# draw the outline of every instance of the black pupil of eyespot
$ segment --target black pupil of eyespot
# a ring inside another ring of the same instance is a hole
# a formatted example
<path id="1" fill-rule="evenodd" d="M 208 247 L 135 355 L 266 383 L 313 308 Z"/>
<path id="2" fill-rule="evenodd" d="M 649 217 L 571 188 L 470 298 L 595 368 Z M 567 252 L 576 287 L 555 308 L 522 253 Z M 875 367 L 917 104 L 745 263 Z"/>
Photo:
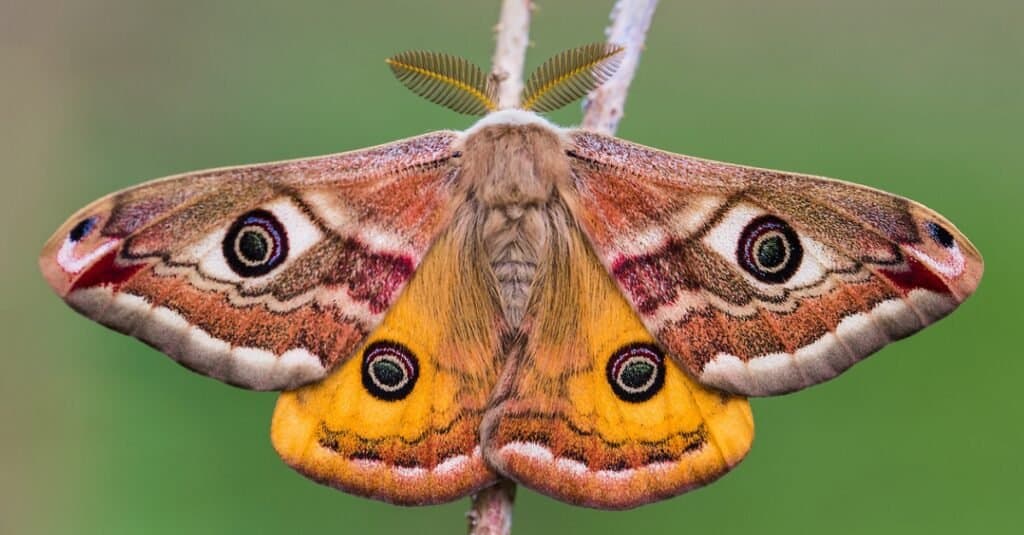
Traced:
<path id="1" fill-rule="evenodd" d="M 784 238 L 777 234 L 761 240 L 757 252 L 758 263 L 765 268 L 776 268 L 784 262 L 786 257 Z"/>
<path id="2" fill-rule="evenodd" d="M 269 252 L 269 246 L 265 235 L 257 231 L 251 230 L 244 230 L 239 237 L 239 251 L 249 262 L 260 262 L 266 260 Z"/>
<path id="3" fill-rule="evenodd" d="M 396 386 L 402 382 L 405 377 L 404 371 L 400 365 L 390 360 L 382 359 L 378 359 L 372 366 L 374 375 L 379 383 L 391 387 Z"/>
<path id="4" fill-rule="evenodd" d="M 953 246 L 955 242 L 954 238 L 950 232 L 942 226 L 934 222 L 930 222 L 927 224 L 929 232 L 934 240 L 940 245 L 945 248 L 949 248 Z"/>
<path id="5" fill-rule="evenodd" d="M 630 388 L 639 388 L 648 383 L 655 372 L 655 367 L 652 363 L 642 360 L 636 360 L 626 365 L 620 374 L 620 379 L 623 384 Z"/>
<path id="6" fill-rule="evenodd" d="M 95 225 L 95 217 L 90 217 L 85 219 L 84 219 L 74 226 L 69 233 L 69 239 L 73 242 L 78 242 L 89 234 Z"/>

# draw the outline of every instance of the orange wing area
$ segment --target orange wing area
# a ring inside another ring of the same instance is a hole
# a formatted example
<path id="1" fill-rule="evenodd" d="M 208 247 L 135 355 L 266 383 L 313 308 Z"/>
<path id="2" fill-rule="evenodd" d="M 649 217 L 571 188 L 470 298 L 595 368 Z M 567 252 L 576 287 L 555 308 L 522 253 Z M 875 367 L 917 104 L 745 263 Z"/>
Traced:
<path id="1" fill-rule="evenodd" d="M 502 326 L 493 296 L 486 289 L 475 248 L 449 233 L 431 249 L 409 286 L 357 354 L 321 382 L 280 396 L 273 418 L 271 435 L 274 446 L 285 462 L 309 478 L 354 494 L 405 505 L 425 505 L 455 500 L 494 482 L 497 477 L 485 464 L 478 441 L 480 420 L 496 381 L 499 363 L 495 361 Z"/>
<path id="2" fill-rule="evenodd" d="M 564 258 L 553 260 L 535 288 L 537 294 L 527 314 L 519 347 L 512 351 L 483 430 L 486 458 L 498 471 L 533 489 L 573 504 L 606 509 L 629 508 L 670 497 L 715 480 L 742 460 L 753 440 L 753 420 L 747 400 L 698 385 L 664 355 L 588 247 L 577 229 L 572 229 Z"/>

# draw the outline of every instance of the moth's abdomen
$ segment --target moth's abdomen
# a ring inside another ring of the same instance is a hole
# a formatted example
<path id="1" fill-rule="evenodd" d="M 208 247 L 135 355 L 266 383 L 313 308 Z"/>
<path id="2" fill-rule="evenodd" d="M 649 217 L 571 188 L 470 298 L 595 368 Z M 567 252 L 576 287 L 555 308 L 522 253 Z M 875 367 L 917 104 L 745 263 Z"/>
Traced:
<path id="1" fill-rule="evenodd" d="M 538 206 L 509 205 L 491 209 L 486 213 L 482 236 L 492 271 L 496 280 L 504 314 L 510 325 L 519 325 L 529 298 L 531 286 L 535 277 L 538 260 L 546 247 L 548 234 L 544 211 Z"/>
<path id="2" fill-rule="evenodd" d="M 554 211 L 560 208 L 555 186 L 570 175 L 557 132 L 531 114 L 525 119 L 533 123 L 526 126 L 503 124 L 488 125 L 470 134 L 466 139 L 461 174 L 471 192 L 477 233 L 496 283 L 505 317 L 510 326 L 518 326 L 529 299 L 538 264 L 550 254 L 550 243 L 554 227 Z"/>

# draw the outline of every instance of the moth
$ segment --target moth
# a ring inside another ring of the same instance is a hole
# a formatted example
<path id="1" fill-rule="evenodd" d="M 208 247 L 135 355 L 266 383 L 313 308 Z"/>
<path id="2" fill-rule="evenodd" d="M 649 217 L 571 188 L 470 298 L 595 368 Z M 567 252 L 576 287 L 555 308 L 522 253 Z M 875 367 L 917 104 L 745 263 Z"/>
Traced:
<path id="1" fill-rule="evenodd" d="M 977 288 L 984 266 L 978 250 L 947 219 L 918 203 L 873 189 L 830 179 L 722 163 L 664 152 L 595 132 L 556 126 L 539 115 L 572 102 L 613 75 L 621 48 L 597 43 L 564 52 L 547 61 L 527 80 L 520 108 L 497 109 L 492 83 L 480 68 L 461 58 L 428 52 L 406 52 L 387 61 L 401 82 L 429 100 L 482 118 L 468 130 L 435 132 L 363 150 L 307 159 L 196 172 L 154 181 L 104 197 L 74 214 L 45 245 L 39 262 L 45 279 L 71 307 L 106 326 L 139 338 L 194 371 L 246 389 L 283 390 L 272 418 L 272 444 L 285 462 L 313 480 L 364 496 L 401 504 L 430 504 L 458 499 L 506 477 L 562 501 L 597 508 L 631 508 L 710 483 L 738 464 L 751 446 L 754 424 L 746 397 L 786 394 L 830 379 L 890 342 L 907 336 L 950 313 Z"/>

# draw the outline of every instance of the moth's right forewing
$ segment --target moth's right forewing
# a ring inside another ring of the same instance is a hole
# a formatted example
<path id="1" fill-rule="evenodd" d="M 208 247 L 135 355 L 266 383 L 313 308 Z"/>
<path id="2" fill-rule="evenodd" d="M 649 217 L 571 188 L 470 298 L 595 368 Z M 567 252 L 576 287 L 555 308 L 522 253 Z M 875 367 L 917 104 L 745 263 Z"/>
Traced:
<path id="1" fill-rule="evenodd" d="M 438 132 L 364 150 L 315 158 L 198 172 L 152 182 L 105 197 L 85 207 L 63 225 L 46 244 L 39 260 L 45 279 L 73 308 L 108 326 L 147 342 L 195 371 L 246 388 L 269 390 L 291 388 L 322 378 L 328 370 L 349 356 L 378 324 L 411 277 L 434 239 L 447 226 L 456 203 L 455 167 L 450 162 L 458 133 Z"/>
<path id="2" fill-rule="evenodd" d="M 701 382 L 738 394 L 771 395 L 792 391 L 830 379 L 891 341 L 910 335 L 951 312 L 977 288 L 983 269 L 982 257 L 967 238 L 941 215 L 913 201 L 862 186 L 824 178 L 752 168 L 666 153 L 595 133 L 580 131 L 570 133 L 572 179 L 566 199 L 603 263 L 653 335 Z"/>

